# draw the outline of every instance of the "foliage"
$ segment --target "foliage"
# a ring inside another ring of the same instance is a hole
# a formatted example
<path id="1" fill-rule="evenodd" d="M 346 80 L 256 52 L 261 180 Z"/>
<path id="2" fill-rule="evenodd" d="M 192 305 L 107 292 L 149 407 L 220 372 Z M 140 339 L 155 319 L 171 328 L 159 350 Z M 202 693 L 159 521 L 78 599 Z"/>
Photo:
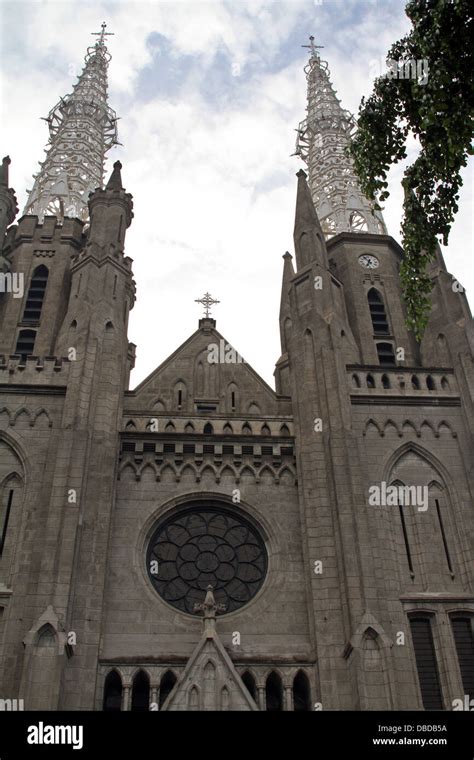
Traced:
<path id="1" fill-rule="evenodd" d="M 420 150 L 418 157 L 406 170 L 402 182 L 405 191 L 404 216 L 402 223 L 404 258 L 400 272 L 407 309 L 407 324 L 420 341 L 429 316 L 431 283 L 427 268 L 428 262 L 435 258 L 438 241 L 446 245 L 453 220 L 458 208 L 459 190 L 462 184 L 460 171 L 467 163 L 467 156 L 474 153 L 472 145 L 474 118 L 474 32 L 472 0 L 409 0 L 405 10 L 412 23 L 412 31 L 392 46 L 387 57 L 389 68 L 386 76 L 376 79 L 371 97 L 362 100 L 359 111 L 358 128 L 349 150 L 364 193 L 375 202 L 376 209 L 388 196 L 386 177 L 391 165 L 405 158 L 407 138 L 410 133 L 419 140 Z"/>

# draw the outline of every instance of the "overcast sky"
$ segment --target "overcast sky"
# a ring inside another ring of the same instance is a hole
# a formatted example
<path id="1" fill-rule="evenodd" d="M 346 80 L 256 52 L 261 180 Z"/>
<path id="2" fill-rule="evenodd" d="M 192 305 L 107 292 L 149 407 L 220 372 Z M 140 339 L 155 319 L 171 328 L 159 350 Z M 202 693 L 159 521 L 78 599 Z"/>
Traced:
<path id="1" fill-rule="evenodd" d="M 11 155 L 10 184 L 16 189 L 21 211 L 48 138 L 47 124 L 40 120 L 71 87 L 82 68 L 85 51 L 104 19 L 115 36 L 107 42 L 112 58 L 109 70 L 109 103 L 119 114 L 119 139 L 124 144 L 108 153 L 107 172 L 119 157 L 126 189 L 133 194 L 135 217 L 127 234 L 126 253 L 133 258 L 138 300 L 131 314 L 129 339 L 137 344 L 137 362 L 131 385 L 135 386 L 196 330 L 202 308 L 193 301 L 207 291 L 222 302 L 214 309 L 218 329 L 235 348 L 274 387 L 273 368 L 280 354 L 278 316 L 284 251 L 293 252 L 292 236 L 297 172 L 303 163 L 293 156 L 296 126 L 305 117 L 306 83 L 303 70 L 308 54 L 301 46 L 312 33 L 330 67 L 332 81 L 344 106 L 356 114 L 361 97 L 369 94 L 391 44 L 409 30 L 403 0 L 261 0 L 142 2 L 0 1 L 2 64 L 0 87 L 2 155 Z M 470 292 L 474 292 L 473 251 L 473 161 L 465 172 L 459 210 L 445 256 L 448 268 Z M 384 215 L 389 232 L 398 241 L 402 202 L 400 183 L 403 167 L 399 166 L 390 172 L 390 196 Z"/>

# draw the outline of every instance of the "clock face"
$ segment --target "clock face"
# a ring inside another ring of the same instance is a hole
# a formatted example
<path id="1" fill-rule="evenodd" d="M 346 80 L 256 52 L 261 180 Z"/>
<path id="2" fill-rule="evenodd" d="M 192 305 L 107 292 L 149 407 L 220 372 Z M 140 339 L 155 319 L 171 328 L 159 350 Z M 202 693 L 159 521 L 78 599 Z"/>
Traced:
<path id="1" fill-rule="evenodd" d="M 379 265 L 379 260 L 375 256 L 368 254 L 362 254 L 358 260 L 360 265 L 365 268 L 370 269 L 376 269 Z"/>

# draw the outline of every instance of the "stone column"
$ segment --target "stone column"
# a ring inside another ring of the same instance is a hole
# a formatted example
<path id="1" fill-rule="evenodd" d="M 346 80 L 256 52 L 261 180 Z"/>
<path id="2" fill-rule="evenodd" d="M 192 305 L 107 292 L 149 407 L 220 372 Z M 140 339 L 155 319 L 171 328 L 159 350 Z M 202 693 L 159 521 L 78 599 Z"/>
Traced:
<path id="1" fill-rule="evenodd" d="M 130 695 L 130 685 L 124 685 L 123 689 L 122 700 L 122 711 L 127 711 L 131 708 L 129 707 Z"/>

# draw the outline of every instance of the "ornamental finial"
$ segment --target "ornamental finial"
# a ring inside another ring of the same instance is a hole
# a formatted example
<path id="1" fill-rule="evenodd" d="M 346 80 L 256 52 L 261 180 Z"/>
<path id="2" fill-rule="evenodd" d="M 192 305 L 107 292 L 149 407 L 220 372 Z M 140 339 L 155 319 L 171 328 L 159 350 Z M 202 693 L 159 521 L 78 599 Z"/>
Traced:
<path id="1" fill-rule="evenodd" d="M 194 612 L 203 612 L 205 632 L 214 631 L 215 629 L 216 612 L 226 612 L 226 605 L 215 601 L 212 585 L 207 585 L 205 598 L 203 603 L 196 603 L 194 606 Z"/>

